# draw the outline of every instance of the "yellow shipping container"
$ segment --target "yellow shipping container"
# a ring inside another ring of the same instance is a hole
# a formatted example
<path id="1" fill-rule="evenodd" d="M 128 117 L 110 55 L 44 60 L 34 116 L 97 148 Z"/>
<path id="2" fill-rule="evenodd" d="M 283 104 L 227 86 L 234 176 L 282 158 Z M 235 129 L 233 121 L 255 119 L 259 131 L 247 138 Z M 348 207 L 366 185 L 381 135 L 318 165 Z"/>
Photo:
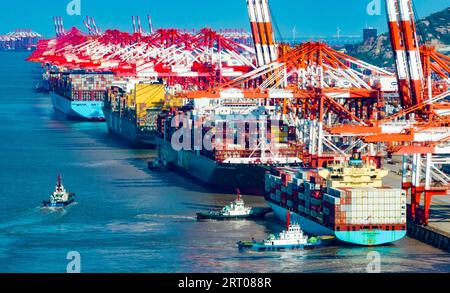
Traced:
<path id="1" fill-rule="evenodd" d="M 127 103 L 127 107 L 130 108 L 134 107 L 135 106 L 134 95 L 133 97 L 133 92 L 129 93 L 131 94 L 126 94 Z"/>
<path id="2" fill-rule="evenodd" d="M 183 98 L 175 97 L 177 96 L 168 95 L 166 96 L 165 107 L 174 108 L 178 108 L 183 106 Z"/>
<path id="3" fill-rule="evenodd" d="M 163 84 L 137 84 L 135 87 L 135 101 L 136 105 L 144 104 L 148 108 L 160 108 L 164 106 L 165 100 L 165 88 Z"/>

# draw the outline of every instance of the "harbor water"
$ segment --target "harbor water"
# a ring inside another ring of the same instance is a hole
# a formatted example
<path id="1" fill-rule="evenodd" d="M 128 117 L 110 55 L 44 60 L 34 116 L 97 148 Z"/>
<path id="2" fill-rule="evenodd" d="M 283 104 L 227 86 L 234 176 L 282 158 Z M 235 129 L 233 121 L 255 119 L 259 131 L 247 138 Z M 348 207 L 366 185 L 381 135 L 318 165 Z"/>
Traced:
<path id="1" fill-rule="evenodd" d="M 269 216 L 267 221 L 219 222 L 197 222 L 195 216 L 197 212 L 219 207 L 234 199 L 234 195 L 217 194 L 197 183 L 174 173 L 153 173 L 147 169 L 147 161 L 156 154 L 146 150 L 134 150 L 107 134 L 106 123 L 69 122 L 53 111 L 49 95 L 35 93 L 33 89 L 40 79 L 40 66 L 25 62 L 28 53 L 0 52 L 0 187 L 0 272 L 66 272 L 68 252 L 79 252 L 81 272 L 365 272 L 378 266 L 372 264 L 380 256 L 380 272 L 450 272 L 450 254 L 409 238 L 405 238 L 393 244 L 380 247 L 334 246 L 316 250 L 277 252 L 252 252 L 238 251 L 236 241 L 254 238 L 263 240 L 269 233 L 279 232 L 284 227 Z M 64 210 L 43 210 L 39 204 L 48 198 L 54 187 L 58 173 L 62 174 L 65 187 L 76 194 L 77 203 Z M 248 205 L 264 205 L 264 199 L 256 197 L 243 197 Z"/>

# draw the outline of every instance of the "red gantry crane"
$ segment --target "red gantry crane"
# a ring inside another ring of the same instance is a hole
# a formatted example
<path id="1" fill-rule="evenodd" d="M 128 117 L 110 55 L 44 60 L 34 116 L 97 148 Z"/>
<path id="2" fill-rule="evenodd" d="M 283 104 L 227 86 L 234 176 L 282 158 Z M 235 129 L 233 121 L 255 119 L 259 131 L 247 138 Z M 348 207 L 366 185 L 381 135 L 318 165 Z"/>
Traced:
<path id="1" fill-rule="evenodd" d="M 153 33 L 145 32 L 141 25 L 139 17 L 132 19 L 135 29 L 133 34 L 112 30 L 100 31 L 93 18 L 88 17 L 84 23 L 88 31 L 88 35 L 73 27 L 69 32 L 63 28 L 61 17 L 55 17 L 56 38 L 40 42 L 37 49 L 27 60 L 58 66 L 62 71 L 67 70 L 82 69 L 94 72 L 112 72 L 119 76 L 125 76 L 148 79 L 163 79 L 168 86 L 175 87 L 186 90 L 195 89 L 200 89 L 226 82 L 255 68 L 254 61 L 254 50 L 210 29 L 203 29 L 196 33 L 186 32 L 175 29 L 160 29 Z"/>
<path id="2" fill-rule="evenodd" d="M 267 0 L 249 0 L 247 3 L 257 59 L 258 68 L 216 88 L 184 93 L 186 98 L 205 98 L 224 99 L 235 98 L 259 100 L 261 105 L 279 105 L 280 115 L 285 115 L 298 130 L 298 135 L 306 146 L 303 156 L 304 162 L 313 167 L 320 167 L 329 161 L 348 158 L 355 148 L 364 153 L 366 159 L 375 160 L 380 167 L 386 150 L 404 155 L 402 188 L 411 196 L 411 217 L 419 223 L 427 225 L 432 195 L 449 195 L 450 177 L 438 167 L 450 163 L 450 118 L 450 106 L 447 100 L 450 94 L 448 90 L 450 59 L 429 46 L 420 47 L 415 22 L 412 0 L 386 0 L 391 41 L 395 56 L 397 87 L 392 88 L 394 74 L 329 48 L 324 44 L 311 42 L 299 45 L 280 56 L 271 53 L 277 52 L 270 23 Z M 401 107 L 396 114 L 388 98 L 398 91 Z M 423 208 L 418 207 L 422 196 L 424 200 Z"/>
<path id="3" fill-rule="evenodd" d="M 390 81 L 382 84 L 389 84 L 396 80 L 394 74 L 382 69 L 337 51 L 320 42 L 310 42 L 302 44 L 278 54 L 279 45 L 275 44 L 267 0 L 247 0 L 250 22 L 258 63 L 258 68 L 216 88 L 212 88 L 202 91 L 192 91 L 185 93 L 184 97 L 198 99 L 202 98 L 225 99 L 257 99 L 261 105 L 278 107 L 279 115 L 285 118 L 298 129 L 298 135 L 307 147 L 303 156 L 304 161 L 315 167 L 323 166 L 327 162 L 335 160 L 337 152 L 342 157 L 350 157 L 353 148 L 348 146 L 344 149 L 334 144 L 337 138 L 324 132 L 325 124 L 331 126 L 337 119 L 353 121 L 366 126 L 364 120 L 369 120 L 380 114 L 378 109 L 383 106 L 382 93 L 396 90 L 385 88 L 380 84 L 383 79 Z M 375 150 L 371 150 L 370 155 L 379 162 L 381 157 Z"/>
<path id="4" fill-rule="evenodd" d="M 412 0 L 386 0 L 391 42 L 394 52 L 400 99 L 403 108 L 397 113 L 370 122 L 368 126 L 341 125 L 333 128 L 331 132 L 336 134 L 351 133 L 359 133 L 366 143 L 377 144 L 383 143 L 388 146 L 387 152 L 403 154 L 402 183 L 402 188 L 407 191 L 411 199 L 410 217 L 420 224 L 428 224 L 430 203 L 434 195 L 450 195 L 450 176 L 442 171 L 442 165 L 450 164 L 450 105 L 447 100 L 450 95 L 448 90 L 450 67 L 450 58 L 438 52 L 432 47 L 427 45 L 420 47 L 416 27 Z M 423 207 L 419 206 L 423 197 Z"/>

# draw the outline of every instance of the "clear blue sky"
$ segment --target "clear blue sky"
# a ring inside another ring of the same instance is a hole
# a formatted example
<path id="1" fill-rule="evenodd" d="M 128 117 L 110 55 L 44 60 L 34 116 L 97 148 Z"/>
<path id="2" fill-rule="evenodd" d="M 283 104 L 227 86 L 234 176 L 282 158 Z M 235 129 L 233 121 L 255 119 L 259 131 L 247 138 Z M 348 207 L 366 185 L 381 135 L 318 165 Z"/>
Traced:
<path id="1" fill-rule="evenodd" d="M 66 6 L 71 0 L 1 0 L 0 5 L 1 16 L 0 33 L 5 33 L 16 28 L 31 28 L 48 37 L 54 35 L 52 16 L 56 15 L 63 16 L 66 28 L 73 26 L 82 27 L 82 21 L 86 15 L 95 17 L 98 26 L 102 28 L 118 28 L 124 30 L 132 30 L 131 15 L 140 15 L 142 19 L 146 19 L 147 12 L 151 14 L 156 27 L 198 28 L 207 26 L 214 28 L 242 28 L 249 29 L 247 12 L 245 0 L 125 0 L 80 0 L 82 16 L 69 16 L 66 12 Z M 386 31 L 386 21 L 384 0 L 382 0 L 381 15 L 371 16 L 366 13 L 366 6 L 373 0 L 269 0 L 273 16 L 284 38 L 290 38 L 292 29 L 295 25 L 298 36 L 305 37 L 334 35 L 338 26 L 342 30 L 341 35 L 361 35 L 361 29 L 366 25 L 376 27 L 382 31 Z M 419 16 L 423 17 L 450 6 L 450 0 L 414 0 Z M 147 22 L 143 20 L 143 26 L 147 29 Z"/>

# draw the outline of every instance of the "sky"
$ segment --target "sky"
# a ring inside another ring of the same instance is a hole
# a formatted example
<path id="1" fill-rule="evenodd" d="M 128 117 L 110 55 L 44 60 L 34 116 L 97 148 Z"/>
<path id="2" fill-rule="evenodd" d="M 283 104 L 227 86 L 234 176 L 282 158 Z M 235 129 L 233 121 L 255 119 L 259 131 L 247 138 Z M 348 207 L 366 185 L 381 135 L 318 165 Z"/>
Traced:
<path id="1" fill-rule="evenodd" d="M 226 28 L 241 28 L 249 30 L 249 23 L 246 4 L 246 0 L 125 0 L 76 0 L 81 2 L 81 16 L 73 15 L 68 15 L 66 9 L 71 0 L 1 0 L 0 5 L 0 34 L 9 32 L 17 28 L 30 28 L 48 37 L 54 36 L 53 16 L 62 16 L 64 20 L 66 29 L 74 26 L 84 28 L 83 21 L 87 15 L 94 17 L 100 28 L 116 28 L 128 31 L 132 30 L 131 15 L 140 15 L 144 29 L 148 27 L 146 15 L 151 14 L 155 28 L 195 28 L 210 27 L 215 29 Z M 387 30 L 384 0 L 269 0 L 273 21 L 277 28 L 276 39 L 292 39 L 294 26 L 296 31 L 296 37 L 329 37 L 335 35 L 339 26 L 341 36 L 352 35 L 362 35 L 362 28 L 367 26 L 376 27 L 382 32 Z M 450 6 L 450 0 L 413 0 L 420 18 Z M 374 15 L 369 15 L 366 8 L 370 3 L 374 3 L 373 9 Z M 378 3 L 381 3 L 379 15 L 377 10 Z"/>

